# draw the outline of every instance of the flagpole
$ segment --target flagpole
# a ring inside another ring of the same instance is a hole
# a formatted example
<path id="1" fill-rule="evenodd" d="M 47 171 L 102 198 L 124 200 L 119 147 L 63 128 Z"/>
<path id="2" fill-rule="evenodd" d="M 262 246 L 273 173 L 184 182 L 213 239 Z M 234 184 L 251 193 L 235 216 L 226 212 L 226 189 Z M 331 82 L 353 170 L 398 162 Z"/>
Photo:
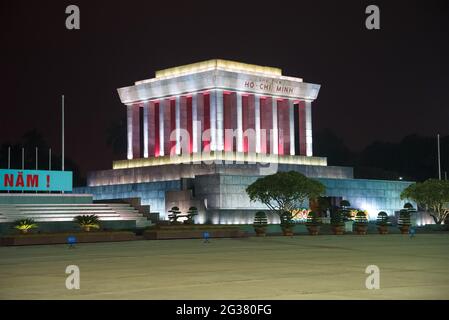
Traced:
<path id="1" fill-rule="evenodd" d="M 438 152 L 438 177 L 440 181 L 441 179 L 441 168 L 440 151 L 440 136 L 441 135 L 437 134 L 437 138 Z"/>
<path id="2" fill-rule="evenodd" d="M 64 120 L 64 95 L 62 95 L 62 171 L 66 170 L 65 169 L 64 162 L 65 150 L 64 131 L 65 127 Z"/>

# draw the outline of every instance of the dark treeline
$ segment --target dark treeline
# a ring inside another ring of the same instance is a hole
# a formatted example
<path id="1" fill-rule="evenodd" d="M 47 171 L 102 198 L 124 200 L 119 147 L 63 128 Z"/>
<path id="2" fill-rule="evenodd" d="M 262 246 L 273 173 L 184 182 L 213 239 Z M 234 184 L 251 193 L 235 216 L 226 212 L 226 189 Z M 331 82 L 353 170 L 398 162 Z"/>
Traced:
<path id="1" fill-rule="evenodd" d="M 19 141 L 15 143 L 11 143 L 5 142 L 0 145 L 0 168 L 7 168 L 8 162 L 8 147 L 11 147 L 11 169 L 22 169 L 22 148 L 24 148 L 24 168 L 28 170 L 34 170 L 36 166 L 35 148 L 38 147 L 38 170 L 49 170 L 49 146 L 41 134 L 37 130 L 33 129 L 23 135 Z M 78 166 L 69 158 L 65 157 L 65 170 L 73 172 L 73 182 L 74 186 L 83 186 L 86 182 L 85 178 L 81 176 Z M 52 170 L 61 170 L 62 163 L 60 154 L 56 154 L 54 149 L 52 150 L 51 165 Z"/>
<path id="2" fill-rule="evenodd" d="M 437 137 L 425 137 L 414 134 L 404 137 L 400 142 L 396 143 L 376 141 L 370 144 L 360 152 L 353 152 L 345 145 L 344 141 L 328 129 L 315 133 L 314 140 L 314 154 L 317 156 L 324 156 L 328 158 L 328 165 L 347 166 L 354 166 L 354 174 L 356 178 L 377 179 L 388 179 L 397 180 L 400 176 L 405 180 L 420 181 L 438 177 L 437 142 Z M 445 171 L 449 171 L 449 136 L 440 137 L 441 163 L 442 176 L 443 180 L 445 176 Z"/>

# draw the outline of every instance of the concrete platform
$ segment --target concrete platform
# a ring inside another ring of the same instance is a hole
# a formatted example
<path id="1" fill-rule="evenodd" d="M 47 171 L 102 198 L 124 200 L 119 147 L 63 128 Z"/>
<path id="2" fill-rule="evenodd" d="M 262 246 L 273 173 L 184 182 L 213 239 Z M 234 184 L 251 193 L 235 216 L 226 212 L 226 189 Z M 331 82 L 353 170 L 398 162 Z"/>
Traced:
<path id="1" fill-rule="evenodd" d="M 7 299 L 449 299 L 449 234 L 418 234 L 414 239 L 402 235 L 334 236 L 315 236 L 276 237 L 237 239 L 213 239 L 207 245 L 200 240 L 140 241 L 117 243 L 79 244 L 76 249 L 69 249 L 64 245 L 21 247 L 0 247 L 0 299 Z M 78 265 L 81 273 L 81 290 L 67 290 L 65 286 L 65 267 L 73 264 Z M 380 268 L 380 290 L 369 290 L 365 288 L 366 266 L 375 264 Z"/>

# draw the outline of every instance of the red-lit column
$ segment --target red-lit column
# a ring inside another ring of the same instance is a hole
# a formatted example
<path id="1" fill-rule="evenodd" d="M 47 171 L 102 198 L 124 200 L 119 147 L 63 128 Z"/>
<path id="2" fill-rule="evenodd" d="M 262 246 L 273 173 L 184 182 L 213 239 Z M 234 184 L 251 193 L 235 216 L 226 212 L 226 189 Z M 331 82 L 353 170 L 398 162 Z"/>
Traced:
<path id="1" fill-rule="evenodd" d="M 177 125 L 177 121 L 180 117 L 177 117 L 177 99 L 176 97 L 169 100 L 170 110 L 170 122 L 169 141 L 169 145 L 170 145 L 169 149 L 168 154 L 173 155 L 177 154 L 177 147 L 178 135 L 177 128 L 179 128 L 179 125 Z"/>
<path id="2" fill-rule="evenodd" d="M 295 142 L 294 117 L 294 102 L 292 99 L 288 99 L 289 119 L 289 129 L 290 137 L 289 141 L 290 145 L 290 155 L 295 155 Z"/>
<path id="3" fill-rule="evenodd" d="M 179 104 L 180 104 L 180 109 L 179 113 L 180 121 L 179 120 L 180 126 L 180 144 L 179 154 L 183 154 L 190 153 L 190 149 L 191 143 L 190 144 L 191 134 L 191 97 L 190 100 L 190 113 L 189 111 L 188 102 L 189 98 L 185 96 L 181 96 Z M 190 127 L 190 132 L 188 131 Z"/>
<path id="4" fill-rule="evenodd" d="M 242 119 L 243 141 L 243 152 L 248 153 L 252 153 L 256 152 L 256 128 L 255 124 L 256 120 L 255 111 L 255 99 L 260 99 L 254 95 L 243 95 L 242 100 Z"/>
<path id="5" fill-rule="evenodd" d="M 278 137 L 279 141 L 278 146 L 278 154 L 285 155 L 290 153 L 290 128 L 289 113 L 289 109 L 288 100 L 284 99 L 280 99 L 278 102 L 278 109 L 277 107 L 278 115 Z"/>
<path id="6" fill-rule="evenodd" d="M 150 156 L 154 156 L 155 152 L 155 115 L 155 105 L 154 101 L 147 102 L 145 116 L 146 114 L 146 131 L 147 133 L 143 136 L 146 136 L 146 141 L 147 149 L 144 153 L 144 157 L 146 158 Z"/>
<path id="7" fill-rule="evenodd" d="M 140 111 L 141 105 L 137 104 L 132 106 L 132 147 L 133 159 L 136 159 L 141 157 L 140 152 L 141 154 L 140 145 Z"/>
<path id="8" fill-rule="evenodd" d="M 164 147 L 163 151 L 165 156 L 170 155 L 171 147 L 170 135 L 172 130 L 171 127 L 172 123 L 171 118 L 171 104 L 169 99 L 163 99 L 165 100 L 161 100 L 161 104 L 163 115 L 163 130 L 164 132 L 163 137 Z"/>
<path id="9" fill-rule="evenodd" d="M 203 150 L 206 151 L 210 151 L 211 149 L 212 130 L 211 129 L 210 107 L 210 94 L 209 92 L 205 92 L 204 94 L 203 92 L 203 98 L 202 102 L 203 106 L 202 110 L 203 114 L 203 129 L 202 134 L 204 135 L 202 139 L 203 143 Z M 207 132 L 207 134 L 204 133 Z"/>
<path id="10" fill-rule="evenodd" d="M 192 96 L 188 96 L 186 100 L 187 106 L 187 128 L 186 128 L 188 136 L 187 151 L 189 154 L 192 153 L 193 147 L 193 101 Z"/>
<path id="11" fill-rule="evenodd" d="M 263 154 L 269 154 L 272 148 L 271 145 L 271 132 L 273 128 L 273 106 L 271 97 L 261 97 L 260 102 L 260 152 Z"/>
<path id="12" fill-rule="evenodd" d="M 228 152 L 232 152 L 236 150 L 236 140 L 234 134 L 237 127 L 237 96 L 235 92 L 224 92 L 223 98 L 224 100 L 223 112 L 224 114 L 224 151 Z"/>

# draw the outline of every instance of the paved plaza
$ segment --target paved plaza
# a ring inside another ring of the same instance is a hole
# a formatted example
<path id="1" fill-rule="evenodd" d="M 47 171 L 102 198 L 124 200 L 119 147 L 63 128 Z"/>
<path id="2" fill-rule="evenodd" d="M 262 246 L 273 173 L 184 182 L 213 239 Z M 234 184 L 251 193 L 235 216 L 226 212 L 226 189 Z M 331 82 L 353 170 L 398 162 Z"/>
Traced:
<path id="1" fill-rule="evenodd" d="M 237 239 L 212 239 L 210 243 L 204 243 L 200 240 L 155 240 L 108 243 L 80 244 L 71 250 L 65 245 L 30 246 L 24 247 L 0 247 L 0 299 L 449 299 L 449 234 L 421 234 L 412 239 L 404 235 L 390 235 L 382 236 L 373 234 L 365 236 L 348 235 L 340 236 L 312 236 L 276 237 Z M 364 284 L 368 275 L 364 272 L 368 265 L 377 265 L 380 270 L 380 290 L 368 290 Z M 67 290 L 65 284 L 67 275 L 65 271 L 68 265 L 77 265 L 80 270 L 80 290 Z"/>

